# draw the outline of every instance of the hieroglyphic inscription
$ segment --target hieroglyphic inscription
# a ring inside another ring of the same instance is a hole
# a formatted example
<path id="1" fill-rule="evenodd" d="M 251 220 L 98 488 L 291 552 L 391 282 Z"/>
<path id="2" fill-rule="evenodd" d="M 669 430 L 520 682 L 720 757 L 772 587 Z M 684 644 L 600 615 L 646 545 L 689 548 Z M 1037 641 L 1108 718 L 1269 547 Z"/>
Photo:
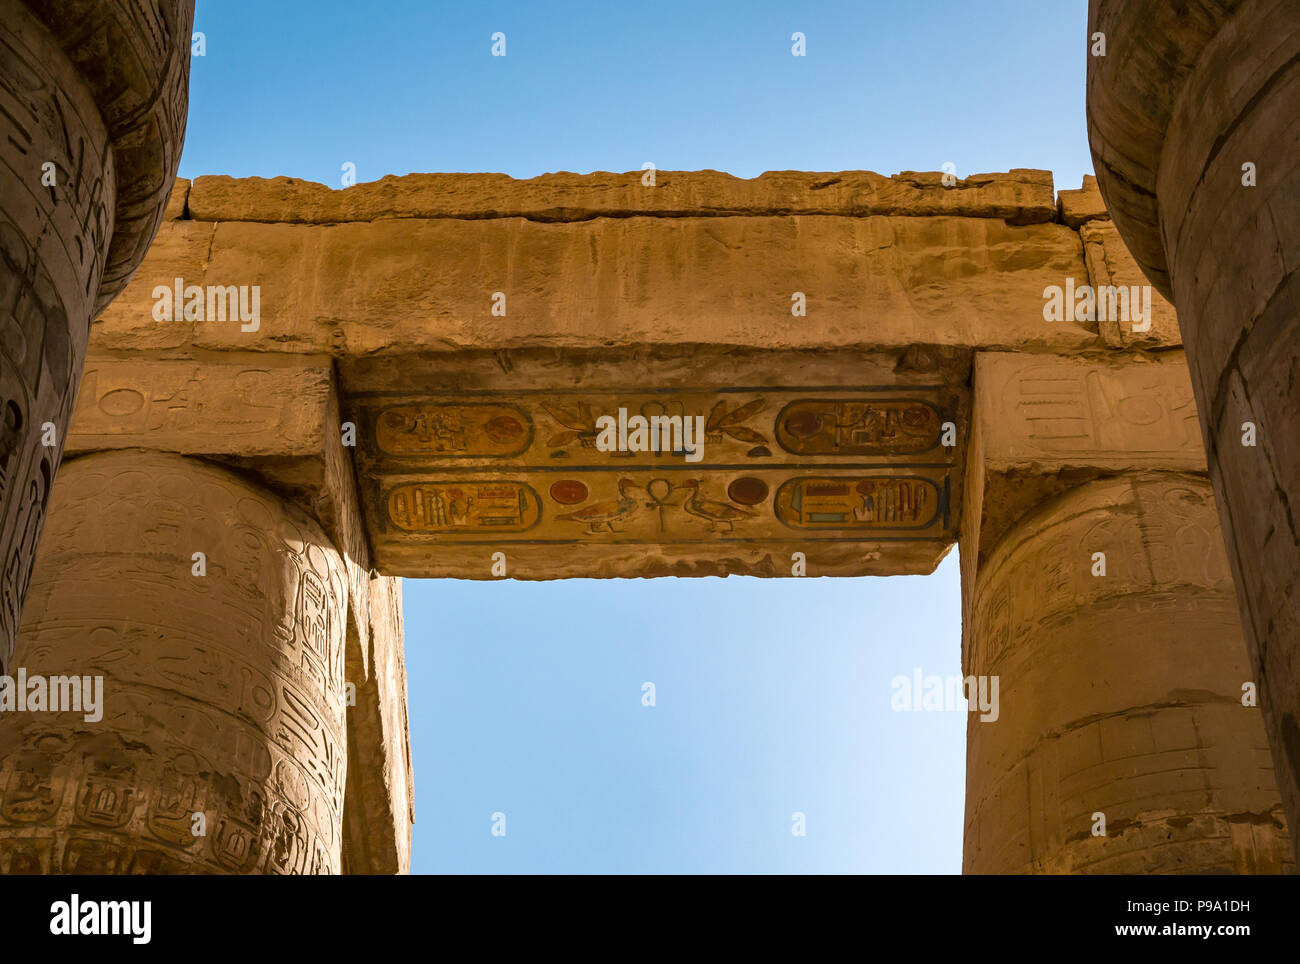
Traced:
<path id="1" fill-rule="evenodd" d="M 470 475 L 459 481 L 436 480 L 403 482 L 389 489 L 384 497 L 386 531 L 414 535 L 497 541 L 516 536 L 527 542 L 683 542 L 788 538 L 791 529 L 820 534 L 819 538 L 940 537 L 948 526 L 950 480 L 947 471 L 926 470 L 929 474 L 829 472 L 818 476 L 793 475 L 787 470 L 760 470 L 699 475 L 630 470 L 624 473 L 530 475 L 527 481 Z"/>
<path id="2" fill-rule="evenodd" d="M 1072 501 L 1069 511 L 1043 512 L 1042 532 L 1015 535 L 1001 543 L 982 570 L 975 606 L 975 625 L 979 627 L 972 665 L 976 673 L 987 672 L 1006 652 L 1041 636 L 1041 628 L 1066 613 L 1118 592 L 1153 591 L 1162 586 L 1193 586 L 1223 594 L 1231 590 L 1231 578 L 1222 546 L 1211 490 L 1203 479 L 1172 477 L 1098 483 Z M 1104 580 L 1092 574 L 1091 560 L 1093 552 L 1104 552 L 1107 568 Z M 1142 526 L 1134 526 L 1129 515 L 1115 511 L 1118 505 L 1140 504 Z"/>
<path id="3" fill-rule="evenodd" d="M 439 396 L 386 404 L 382 399 L 361 402 L 365 454 L 379 463 L 433 465 L 478 459 L 522 465 L 601 464 L 620 469 L 630 464 L 662 464 L 675 456 L 671 445 L 640 452 L 602 444 L 600 418 L 621 416 L 625 436 L 640 421 L 648 433 L 680 431 L 685 421 L 698 418 L 703 427 L 704 464 L 739 462 L 791 464 L 813 459 L 872 458 L 943 461 L 950 455 L 940 445 L 942 423 L 954 415 L 955 393 L 942 389 L 785 389 L 665 392 L 661 391 L 492 393 L 473 399 Z"/>
<path id="4" fill-rule="evenodd" d="M 418 403 L 389 407 L 376 421 L 376 444 L 383 453 L 390 455 L 427 455 L 447 457 L 470 456 L 496 457 L 518 455 L 527 450 L 532 440 L 532 422 L 518 406 L 487 404 L 441 404 Z"/>
<path id="5" fill-rule="evenodd" d="M 183 451 L 193 454 L 277 455 L 316 454 L 320 451 L 323 413 L 331 388 L 330 369 L 316 361 L 296 365 L 270 364 L 232 355 L 217 362 L 106 359 L 93 353 L 86 363 L 85 374 L 69 430 L 68 451 L 74 453 L 124 447 L 140 447 Z"/>
<path id="6" fill-rule="evenodd" d="M 189 48 L 194 14 L 193 0 L 165 0 L 158 2 L 40 4 L 39 16 L 62 55 L 54 59 L 77 67 L 78 83 L 88 91 L 112 138 L 117 190 L 111 217 L 111 241 L 107 233 L 98 251 L 104 260 L 103 276 L 97 291 L 91 290 L 96 314 L 105 307 L 122 288 L 143 259 L 159 225 L 179 161 L 188 113 Z M 61 87 L 71 83 L 70 78 L 60 78 Z M 102 155 L 90 154 L 96 164 Z"/>
<path id="7" fill-rule="evenodd" d="M 89 318 L 104 268 L 115 206 L 114 157 L 95 102 L 78 73 L 69 69 L 55 41 L 22 2 L 0 0 L 0 114 L 8 121 L 8 135 L 0 146 L 0 353 L 0 583 L 0 666 L 8 665 L 52 481 L 60 459 L 72 400 L 85 351 Z M 53 163 L 54 187 L 42 185 L 43 163 Z M 47 422 L 53 424 L 53 439 L 43 428 Z"/>
<path id="8" fill-rule="evenodd" d="M 392 490 L 387 499 L 389 519 L 404 530 L 430 533 L 462 531 L 497 532 L 523 532 L 535 525 L 540 517 L 540 502 L 537 495 L 526 485 L 511 481 L 484 480 L 471 482 L 436 482 L 402 485 Z"/>
<path id="9" fill-rule="evenodd" d="M 777 440 L 787 451 L 807 455 L 842 455 L 883 456 L 921 453 L 932 450 L 940 444 L 942 419 L 937 409 L 926 401 L 904 399 L 845 401 L 801 400 L 788 404 L 775 421 Z"/>
<path id="10" fill-rule="evenodd" d="M 357 454 L 376 550 L 382 558 L 387 547 L 494 545 L 693 546 L 705 554 L 708 546 L 745 543 L 751 555 L 766 545 L 788 557 L 785 543 L 940 543 L 952 535 L 950 504 L 955 445 L 943 442 L 944 423 L 959 421 L 963 402 L 958 390 L 936 386 L 645 390 L 474 391 L 463 396 L 361 397 L 355 406 L 361 441 Z M 863 560 L 880 572 L 881 549 L 864 549 Z M 692 436 L 671 434 L 690 423 Z"/>
<path id="11" fill-rule="evenodd" d="M 790 480 L 782 485 L 776 496 L 776 514 L 788 526 L 810 529 L 922 529 L 932 524 L 946 506 L 947 492 L 934 480 L 922 478 L 859 477 L 802 477 Z"/>
<path id="12" fill-rule="evenodd" d="M 1188 371 L 1180 353 L 1138 365 L 1100 366 L 1084 360 L 990 353 L 977 357 L 975 378 L 984 387 L 979 393 L 984 442 L 989 458 L 1086 458 L 1091 465 L 1141 456 L 1148 465 L 1153 461 L 1195 469 L 1205 464 L 1197 414 Z"/>
<path id="13" fill-rule="evenodd" d="M 103 678 L 108 710 L 102 725 L 85 724 L 77 713 L 14 714 L 0 730 L 0 872 L 194 872 L 336 873 L 340 870 L 346 747 L 343 677 L 346 591 L 343 563 L 316 523 L 288 504 L 224 470 L 174 456 L 132 452 L 91 455 L 70 462 L 55 500 L 33 597 L 16 654 L 30 672 L 61 672 L 69 666 Z M 191 553 L 207 552 L 207 576 L 193 575 Z M 193 834 L 196 813 L 203 814 L 207 832 Z"/>

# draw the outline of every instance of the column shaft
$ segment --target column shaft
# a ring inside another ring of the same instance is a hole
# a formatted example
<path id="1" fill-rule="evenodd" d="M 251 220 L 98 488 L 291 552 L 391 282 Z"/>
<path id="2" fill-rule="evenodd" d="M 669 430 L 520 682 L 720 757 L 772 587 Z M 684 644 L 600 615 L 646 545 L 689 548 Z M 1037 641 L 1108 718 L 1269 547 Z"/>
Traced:
<path id="1" fill-rule="evenodd" d="M 1193 381 L 1214 487 L 1284 804 L 1293 827 L 1300 819 L 1300 267 L 1300 5 L 1293 0 L 1201 0 L 1191 5 L 1153 3 L 1146 0 L 1090 0 L 1089 32 L 1107 39 L 1107 55 L 1088 57 L 1088 116 L 1091 147 L 1099 184 L 1116 225 L 1149 279 L 1175 302 Z"/>
<path id="2" fill-rule="evenodd" d="M 1157 197 L 1174 293 L 1206 440 L 1210 467 L 1246 625 L 1246 636 L 1261 684 L 1262 701 L 1283 795 L 1292 821 L 1300 820 L 1300 293 L 1300 6 L 1292 0 L 1249 0 L 1205 48 L 1177 99 L 1165 140 L 1159 172 Z"/>
<path id="3" fill-rule="evenodd" d="M 0 729 L 0 873 L 339 873 L 346 750 L 343 674 L 346 590 L 342 560 L 313 520 L 275 495 L 225 469 L 182 457 L 130 450 L 75 459 L 60 474 L 13 665 L 32 677 L 103 677 L 102 719 L 83 712 L 11 711 Z"/>
<path id="4" fill-rule="evenodd" d="M 967 672 L 998 678 L 998 719 L 982 722 L 973 714 L 968 729 L 967 806 L 964 868 L 969 873 L 1184 873 L 1281 872 L 1289 858 L 1288 840 L 1259 709 L 1242 704 L 1243 684 L 1252 681 L 1208 482 L 1194 476 L 1152 473 L 1092 482 L 1066 492 L 1028 514 L 1003 536 L 975 576 Z M 1104 815 L 1105 836 L 1094 836 L 1099 814 Z"/>
<path id="5" fill-rule="evenodd" d="M 92 316 L 112 300 L 141 262 L 161 220 L 177 166 L 185 128 L 193 0 L 161 0 L 155 3 L 26 3 L 21 0 L 0 0 L 0 671 L 8 664 L 20 623 L 24 599 L 83 364 Z"/>

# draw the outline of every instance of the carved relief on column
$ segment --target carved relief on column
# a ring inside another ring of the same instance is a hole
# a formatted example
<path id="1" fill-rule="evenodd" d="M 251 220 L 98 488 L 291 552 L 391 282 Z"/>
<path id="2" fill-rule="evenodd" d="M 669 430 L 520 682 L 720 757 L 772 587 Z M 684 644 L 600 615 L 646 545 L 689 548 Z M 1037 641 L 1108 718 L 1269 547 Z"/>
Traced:
<path id="1" fill-rule="evenodd" d="M 0 667 L 7 663 L 18 628 L 22 603 L 54 472 L 58 463 L 76 381 L 85 352 L 89 319 L 113 232 L 116 180 L 108 135 L 91 92 L 49 32 L 16 0 L 0 0 L 0 138 L 0 285 L 0 567 Z M 53 423 L 52 438 L 42 439 L 42 424 Z"/>
<path id="2" fill-rule="evenodd" d="M 1278 872 L 1290 866 L 1290 846 L 1259 708 L 1243 705 L 1243 684 L 1253 682 L 1209 483 L 1193 475 L 1147 473 L 1096 481 L 1068 491 L 1017 521 L 978 569 L 971 606 L 966 673 L 999 678 L 1000 710 L 996 720 L 971 719 L 968 729 L 967 800 L 964 870 L 969 873 L 1141 873 Z"/>
<path id="3" fill-rule="evenodd" d="M 316 523 L 295 507 L 229 471 L 178 456 L 125 451 L 77 458 L 60 475 L 14 662 L 29 679 L 59 675 L 103 676 L 102 720 L 84 712 L 7 712 L 0 733 L 0 873 L 339 873 L 346 747 L 343 683 L 346 589 L 342 561 Z"/>
<path id="4" fill-rule="evenodd" d="M 84 357 L 92 314 L 109 303 L 139 264 L 160 222 L 179 158 L 186 118 L 192 0 L 174 0 L 145 4 L 108 4 L 83 0 L 29 5 L 17 0 L 0 0 L 0 669 L 7 664 L 20 621 L 23 600 Z"/>

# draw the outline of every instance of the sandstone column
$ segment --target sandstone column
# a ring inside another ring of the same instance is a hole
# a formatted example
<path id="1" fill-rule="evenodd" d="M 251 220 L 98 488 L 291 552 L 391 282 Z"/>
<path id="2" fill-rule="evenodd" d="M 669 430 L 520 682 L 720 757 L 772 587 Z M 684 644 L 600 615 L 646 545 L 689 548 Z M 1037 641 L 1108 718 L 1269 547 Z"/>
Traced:
<path id="1" fill-rule="evenodd" d="M 1175 302 L 1192 373 L 1216 496 L 1282 791 L 1292 827 L 1300 820 L 1300 324 L 1300 7 L 1292 0 L 1201 0 L 1191 6 L 1135 0 L 1090 0 L 1089 33 L 1106 35 L 1106 55 L 1088 57 L 1088 129 L 1099 186 L 1120 232 L 1152 283 Z"/>
<path id="2" fill-rule="evenodd" d="M 1280 872 L 1290 852 L 1260 713 L 1242 705 L 1242 684 L 1251 678 L 1209 484 L 1193 476 L 1154 473 L 1096 481 L 1065 492 L 1014 525 L 981 568 L 974 592 L 967 673 L 999 678 L 1000 711 L 996 720 L 969 722 L 965 870 L 969 873 L 1197 873 Z M 1098 814 L 1104 814 L 1105 836 L 1093 836 Z M 1105 575 L 1098 572 L 1096 553 L 1104 553 Z"/>
<path id="3" fill-rule="evenodd" d="M 347 747 L 343 674 L 348 590 L 343 562 L 316 522 L 282 499 L 226 469 L 175 455 L 129 450 L 75 458 L 61 473 L 13 664 L 32 676 L 103 676 L 102 720 L 89 720 L 84 712 L 11 712 L 0 733 L 0 873 L 339 873 Z"/>
<path id="4" fill-rule="evenodd" d="M 972 714 L 968 727 L 966 872 L 1276 872 L 1291 868 L 1290 846 L 1260 710 L 1248 697 L 1255 675 L 1249 664 L 1205 465 L 1188 371 L 1181 351 L 1115 352 L 1087 359 L 997 352 L 977 354 L 961 531 L 964 673 L 998 678 L 999 710 L 995 720 Z"/>
<path id="5" fill-rule="evenodd" d="M 139 264 L 160 222 L 178 162 L 185 128 L 193 0 L 133 4 L 90 2 L 29 3 L 0 0 L 0 567 L 0 669 L 7 665 L 19 624 L 23 600 L 86 349 L 90 319 L 119 292 Z"/>

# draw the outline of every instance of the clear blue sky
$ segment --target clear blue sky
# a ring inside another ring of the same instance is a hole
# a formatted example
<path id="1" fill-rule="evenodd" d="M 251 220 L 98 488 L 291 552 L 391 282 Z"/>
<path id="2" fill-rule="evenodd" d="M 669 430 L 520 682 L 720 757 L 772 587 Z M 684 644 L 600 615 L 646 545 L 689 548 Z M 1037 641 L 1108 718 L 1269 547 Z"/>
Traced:
<path id="1" fill-rule="evenodd" d="M 961 855 L 965 713 L 893 713 L 889 681 L 901 673 L 958 674 L 960 619 L 955 551 L 931 578 L 570 581 L 541 584 L 406 580 L 406 641 L 417 816 L 413 866 L 415 872 L 959 872 Z M 197 0 L 196 29 L 206 33 L 206 56 L 193 61 L 189 126 L 180 175 L 293 176 L 338 186 L 343 162 L 353 162 L 360 181 L 419 171 L 499 171 L 521 178 L 558 170 L 716 169 L 751 178 L 766 170 L 938 170 L 950 160 L 960 175 L 1025 167 L 1053 170 L 1058 187 L 1076 187 L 1090 167 L 1084 113 L 1086 0 L 739 2 L 382 2 Z M 791 835 L 792 812 L 807 814 L 807 837 Z M 505 32 L 507 56 L 491 57 L 491 34 Z M 790 56 L 793 32 L 806 34 L 807 57 Z M 657 706 L 640 705 L 644 681 L 656 683 Z M 495 811 L 506 813 L 506 837 L 490 834 Z"/>

